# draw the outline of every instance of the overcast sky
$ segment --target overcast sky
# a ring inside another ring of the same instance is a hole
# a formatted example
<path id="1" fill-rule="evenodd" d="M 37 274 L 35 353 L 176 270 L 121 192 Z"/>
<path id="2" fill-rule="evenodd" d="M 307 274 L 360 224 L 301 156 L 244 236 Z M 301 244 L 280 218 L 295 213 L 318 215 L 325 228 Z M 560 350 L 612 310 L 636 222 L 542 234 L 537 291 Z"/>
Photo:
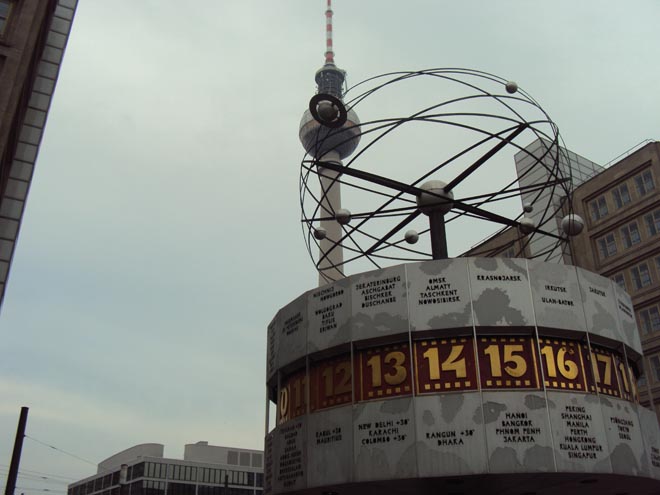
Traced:
<path id="1" fill-rule="evenodd" d="M 299 219 L 298 173 L 303 153 L 297 135 L 300 117 L 315 89 L 314 74 L 324 60 L 324 0 L 201 0 L 181 3 L 170 0 L 80 0 L 41 148 L 0 319 L 0 482 L 9 462 L 20 406 L 30 406 L 29 435 L 94 463 L 137 443 L 165 443 L 167 456 L 181 457 L 184 444 L 204 440 L 221 445 L 262 449 L 264 415 L 266 326 L 279 308 L 315 284 L 317 278 L 303 241 Z M 515 80 L 543 106 L 559 128 L 568 148 L 602 165 L 641 141 L 660 138 L 660 70 L 658 63 L 660 1 L 559 0 L 549 1 L 334 0 L 336 64 L 348 71 L 349 84 L 386 71 L 467 66 Z M 95 473 L 95 467 L 26 439 L 22 468 L 77 478 Z M 41 493 L 34 488 L 64 490 L 65 484 L 44 485 L 20 478 L 21 493 Z"/>

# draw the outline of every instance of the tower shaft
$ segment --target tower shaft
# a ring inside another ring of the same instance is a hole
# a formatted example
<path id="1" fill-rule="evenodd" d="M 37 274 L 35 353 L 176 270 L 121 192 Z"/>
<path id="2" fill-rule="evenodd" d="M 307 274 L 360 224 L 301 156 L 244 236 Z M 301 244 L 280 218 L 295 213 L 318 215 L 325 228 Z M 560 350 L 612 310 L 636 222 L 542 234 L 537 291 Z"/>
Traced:
<path id="1" fill-rule="evenodd" d="M 328 219 L 320 221 L 320 227 L 326 231 L 326 237 L 319 242 L 319 287 L 333 280 L 337 280 L 345 277 L 343 270 L 343 250 L 341 244 L 335 245 L 342 237 L 342 227 L 334 218 L 335 213 L 341 208 L 341 189 L 338 181 L 339 173 L 330 169 L 324 168 L 319 170 L 321 190 L 321 216 Z M 324 160 L 342 164 L 338 154 L 334 151 L 330 151 L 324 156 Z"/>
<path id="2" fill-rule="evenodd" d="M 320 227 L 327 232 L 327 237 L 320 241 L 319 252 L 319 286 L 333 280 L 337 280 L 345 276 L 342 271 L 343 257 L 343 249 L 341 245 L 335 245 L 342 237 L 342 229 L 340 224 L 332 218 L 335 212 L 341 208 L 341 190 L 337 172 L 326 169 L 322 169 L 320 182 L 322 190 L 321 212 L 323 217 L 327 217 L 331 219 L 320 222 Z M 345 72 L 336 67 L 334 60 L 333 39 L 333 19 L 332 0 L 327 0 L 327 7 L 325 12 L 326 22 L 326 40 L 325 65 L 317 72 L 316 80 L 319 93 L 329 94 L 338 98 L 342 98 Z M 333 151 L 325 155 L 324 159 L 341 163 L 339 154 Z"/>

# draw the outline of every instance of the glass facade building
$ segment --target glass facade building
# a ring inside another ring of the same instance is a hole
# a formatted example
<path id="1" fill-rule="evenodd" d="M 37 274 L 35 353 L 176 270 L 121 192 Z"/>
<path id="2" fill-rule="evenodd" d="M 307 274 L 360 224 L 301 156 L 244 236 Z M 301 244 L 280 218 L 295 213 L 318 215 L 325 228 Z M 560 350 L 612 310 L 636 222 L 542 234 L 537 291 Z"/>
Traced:
<path id="1" fill-rule="evenodd" d="M 545 166 L 537 166 L 535 157 L 543 155 L 550 147 L 550 143 L 541 139 L 537 139 L 514 156 L 519 185 L 525 187 L 547 182 L 549 178 L 548 169 L 552 168 L 554 157 L 549 155 L 542 160 Z M 533 211 L 525 215 L 534 220 L 535 225 L 544 225 L 544 229 L 556 235 L 560 235 L 559 227 L 561 218 L 553 219 L 546 218 L 546 208 L 550 205 L 550 211 L 556 211 L 561 205 L 564 199 L 560 194 L 563 192 L 559 189 L 553 194 L 549 189 L 537 198 L 537 192 L 522 194 L 523 204 L 530 203 L 534 207 Z M 587 181 L 605 169 L 601 166 L 569 150 L 562 148 L 559 158 L 559 166 L 564 177 L 570 178 L 572 189 Z M 530 256 L 535 256 L 552 249 L 555 240 L 546 236 L 534 236 L 528 246 Z M 557 250 L 547 257 L 542 257 L 546 261 L 564 263 L 564 253 Z M 595 203 L 595 213 L 600 214 L 599 205 Z M 533 165 L 534 169 L 529 171 Z"/>
<path id="2" fill-rule="evenodd" d="M 261 495 L 263 491 L 263 455 L 261 451 L 212 446 L 204 442 L 187 446 L 183 460 L 162 458 L 162 445 L 154 444 L 139 445 L 118 454 L 99 464 L 97 474 L 69 485 L 67 495 Z"/>

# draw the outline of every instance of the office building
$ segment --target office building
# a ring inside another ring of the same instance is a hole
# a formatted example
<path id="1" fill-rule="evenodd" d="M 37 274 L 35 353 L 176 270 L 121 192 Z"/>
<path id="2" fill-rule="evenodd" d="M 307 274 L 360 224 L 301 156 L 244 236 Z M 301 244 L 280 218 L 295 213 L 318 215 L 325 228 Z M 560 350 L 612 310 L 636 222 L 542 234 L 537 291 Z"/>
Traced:
<path id="1" fill-rule="evenodd" d="M 151 443 L 137 445 L 118 453 L 99 463 L 96 474 L 69 485 L 67 495 L 261 495 L 263 491 L 263 451 L 209 445 L 207 441 L 185 445 L 183 459 L 164 458 L 164 445 Z"/>
<path id="2" fill-rule="evenodd" d="M 29 189 L 49 109 L 78 0 L 0 0 L 0 307 L 2 302 Z"/>
<path id="3" fill-rule="evenodd" d="M 632 299 L 644 352 L 645 376 L 641 379 L 640 390 L 642 404 L 653 408 L 660 418 L 660 141 L 647 143 L 576 188 L 573 193 L 572 204 L 574 211 L 584 219 L 585 227 L 582 233 L 571 240 L 574 264 L 608 277 L 615 281 L 629 293 Z"/>

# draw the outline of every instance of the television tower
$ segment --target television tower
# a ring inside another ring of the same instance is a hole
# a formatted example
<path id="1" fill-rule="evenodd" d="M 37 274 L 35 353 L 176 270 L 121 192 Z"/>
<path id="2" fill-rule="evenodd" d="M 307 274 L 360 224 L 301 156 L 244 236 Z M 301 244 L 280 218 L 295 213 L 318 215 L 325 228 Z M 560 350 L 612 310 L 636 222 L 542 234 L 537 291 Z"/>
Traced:
<path id="1" fill-rule="evenodd" d="M 359 119 L 353 110 L 344 108 L 342 101 L 346 72 L 336 66 L 334 60 L 332 23 L 333 15 L 331 0 L 327 0 L 326 19 L 326 40 L 325 63 L 316 73 L 317 94 L 310 103 L 310 109 L 306 110 L 302 116 L 299 131 L 299 138 L 307 153 L 316 160 L 322 162 L 332 162 L 342 166 L 342 160 L 354 152 L 360 140 Z M 314 230 L 320 246 L 319 260 L 317 265 L 319 272 L 319 285 L 343 278 L 343 250 L 340 241 L 342 237 L 342 225 L 350 221 L 350 213 L 341 209 L 340 173 L 326 168 L 320 168 L 319 173 L 321 188 L 320 215 L 323 219 Z"/>

